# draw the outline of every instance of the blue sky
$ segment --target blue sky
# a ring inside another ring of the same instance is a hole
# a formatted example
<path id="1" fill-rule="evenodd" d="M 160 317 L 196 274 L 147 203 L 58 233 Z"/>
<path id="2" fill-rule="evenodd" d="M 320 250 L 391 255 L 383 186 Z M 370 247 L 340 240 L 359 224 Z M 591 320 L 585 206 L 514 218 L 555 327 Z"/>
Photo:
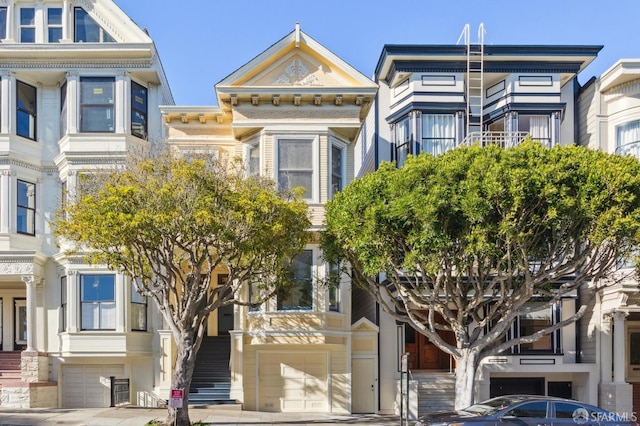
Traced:
<path id="1" fill-rule="evenodd" d="M 156 44 L 177 105 L 186 106 L 216 105 L 214 85 L 294 29 L 297 20 L 302 30 L 370 78 L 384 44 L 456 44 L 465 24 L 470 24 L 473 42 L 476 38 L 478 25 L 483 22 L 486 29 L 485 44 L 508 44 L 605 45 L 597 59 L 580 75 L 579 82 L 584 83 L 592 76 L 599 75 L 621 58 L 640 58 L 640 0 L 528 0 L 478 0 L 397 2 L 392 0 L 325 0 L 319 1 L 297 0 L 116 0 L 117 4 L 142 28 L 146 28 Z"/>

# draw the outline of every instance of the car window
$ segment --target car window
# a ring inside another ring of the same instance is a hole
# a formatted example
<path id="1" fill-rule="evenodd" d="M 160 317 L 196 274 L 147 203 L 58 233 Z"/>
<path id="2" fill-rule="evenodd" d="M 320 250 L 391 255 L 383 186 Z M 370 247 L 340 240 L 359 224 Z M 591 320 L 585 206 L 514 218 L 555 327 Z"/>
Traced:
<path id="1" fill-rule="evenodd" d="M 559 402 L 555 402 L 555 417 L 558 418 L 570 419 L 575 418 L 582 418 L 585 416 L 589 416 L 589 412 L 580 405 L 571 403 Z M 585 421 L 589 419 L 587 418 Z"/>
<path id="2" fill-rule="evenodd" d="M 505 415 L 518 417 L 537 418 L 546 418 L 547 412 L 547 402 L 541 401 L 534 402 L 525 403 L 515 408 L 508 411 Z"/>

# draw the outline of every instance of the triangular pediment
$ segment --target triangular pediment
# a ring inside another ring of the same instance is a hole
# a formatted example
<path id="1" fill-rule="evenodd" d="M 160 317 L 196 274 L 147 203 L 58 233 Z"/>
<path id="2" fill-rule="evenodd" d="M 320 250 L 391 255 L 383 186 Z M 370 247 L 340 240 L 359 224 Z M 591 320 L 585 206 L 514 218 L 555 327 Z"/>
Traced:
<path id="1" fill-rule="evenodd" d="M 357 321 L 353 324 L 351 328 L 352 332 L 357 333 L 376 333 L 379 331 L 379 327 L 365 317 L 363 317 Z"/>
<path id="2" fill-rule="evenodd" d="M 296 27 L 294 31 L 276 43 L 218 83 L 216 88 L 221 96 L 227 93 L 240 93 L 257 88 L 264 90 L 272 89 L 276 92 L 288 89 L 315 88 L 334 89 L 338 91 L 361 90 L 368 90 L 375 94 L 377 87 L 375 83 Z"/>
<path id="3" fill-rule="evenodd" d="M 119 43 L 153 43 L 146 31 L 142 29 L 112 0 L 76 0 L 74 7 L 79 7 L 87 13 L 87 21 L 96 24 L 101 30 L 103 41 L 107 36 L 110 42 Z"/>

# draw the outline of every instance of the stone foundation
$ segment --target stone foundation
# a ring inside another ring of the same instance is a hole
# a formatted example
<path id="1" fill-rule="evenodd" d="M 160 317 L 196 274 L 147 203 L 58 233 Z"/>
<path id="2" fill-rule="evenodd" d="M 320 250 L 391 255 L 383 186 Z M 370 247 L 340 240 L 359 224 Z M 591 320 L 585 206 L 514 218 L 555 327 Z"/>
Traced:
<path id="1" fill-rule="evenodd" d="M 57 408 L 57 382 L 36 382 L 27 383 L 20 381 L 5 381 L 0 391 L 0 407 L 7 408 Z"/>
<path id="2" fill-rule="evenodd" d="M 23 382 L 31 383 L 36 382 L 47 382 L 48 380 L 49 363 L 48 358 L 48 354 L 35 351 L 23 351 L 21 354 L 21 378 Z"/>

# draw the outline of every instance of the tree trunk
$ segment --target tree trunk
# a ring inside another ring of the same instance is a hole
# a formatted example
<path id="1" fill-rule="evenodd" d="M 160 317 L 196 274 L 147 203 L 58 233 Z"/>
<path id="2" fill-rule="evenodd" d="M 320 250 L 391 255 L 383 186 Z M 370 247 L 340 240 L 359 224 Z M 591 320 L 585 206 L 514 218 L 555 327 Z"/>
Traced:
<path id="1" fill-rule="evenodd" d="M 167 425 L 190 426 L 190 422 L 188 408 L 189 401 L 188 394 L 195 366 L 196 357 L 195 344 L 196 335 L 195 331 L 183 331 L 180 335 L 180 340 L 176 339 L 177 349 L 177 353 L 175 365 L 172 377 L 172 389 L 183 389 L 183 408 L 177 408 L 169 407 L 167 421 Z"/>
<path id="2" fill-rule="evenodd" d="M 475 351 L 469 348 L 460 350 L 461 354 L 460 358 L 456 359 L 456 363 L 455 402 L 455 410 L 459 410 L 468 407 L 474 403 L 475 383 L 476 372 L 479 361 L 478 353 Z"/>

